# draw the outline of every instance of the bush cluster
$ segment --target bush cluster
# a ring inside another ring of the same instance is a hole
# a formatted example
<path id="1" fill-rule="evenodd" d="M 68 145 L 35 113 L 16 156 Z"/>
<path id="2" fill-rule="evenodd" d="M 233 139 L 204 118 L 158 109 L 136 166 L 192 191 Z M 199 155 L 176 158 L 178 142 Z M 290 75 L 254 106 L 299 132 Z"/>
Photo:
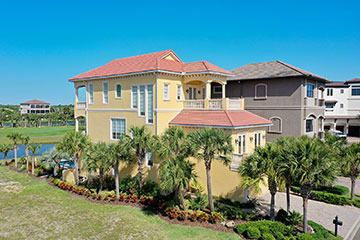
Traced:
<path id="1" fill-rule="evenodd" d="M 285 239 L 289 237 L 293 236 L 293 232 L 294 232 L 292 227 L 289 227 L 284 224 L 280 222 L 275 222 L 267 220 L 263 220 L 261 221 L 255 221 L 237 225 L 236 230 L 239 234 L 241 234 L 245 237 L 251 239 Z"/>
<path id="2" fill-rule="evenodd" d="M 233 207 L 225 205 L 222 205 L 217 203 L 216 205 L 215 203 L 215 210 L 223 215 L 228 219 L 234 220 L 237 219 L 241 219 L 247 221 L 254 219 L 255 219 L 256 215 L 254 212 L 244 212 L 240 210 L 243 210 L 239 207 Z"/>
<path id="3" fill-rule="evenodd" d="M 331 204 L 338 205 L 352 205 L 360 208 L 360 202 L 356 200 L 352 200 L 349 198 L 345 196 L 332 193 L 315 190 L 312 190 L 310 197 L 310 199 L 319 201 Z M 292 186 L 291 189 L 293 192 L 300 193 L 301 190 L 300 187 Z M 341 190 L 339 191 L 345 192 L 345 190 Z M 338 190 L 340 189 L 339 187 Z"/>

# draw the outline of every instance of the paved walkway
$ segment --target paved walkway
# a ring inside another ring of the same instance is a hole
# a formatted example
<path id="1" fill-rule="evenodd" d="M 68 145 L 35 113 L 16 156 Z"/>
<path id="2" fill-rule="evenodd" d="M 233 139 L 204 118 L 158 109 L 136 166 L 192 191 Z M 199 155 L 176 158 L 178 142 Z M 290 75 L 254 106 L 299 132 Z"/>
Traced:
<path id="1" fill-rule="evenodd" d="M 351 188 L 351 182 L 350 178 L 346 177 L 343 177 L 339 176 L 336 180 L 334 184 L 335 185 L 341 185 L 349 188 L 350 191 Z M 360 195 L 360 180 L 358 179 L 357 178 L 355 185 L 355 194 L 356 194 Z"/>
<path id="2" fill-rule="evenodd" d="M 343 221 L 343 226 L 339 227 L 339 235 L 344 237 L 350 229 L 360 215 L 360 209 L 358 208 L 347 206 L 340 206 L 328 204 L 321 202 L 317 201 L 309 200 L 308 207 L 308 219 L 318 223 L 322 225 L 329 230 L 334 231 L 334 226 L 332 222 L 336 215 L 338 215 L 339 219 Z M 281 192 L 276 194 L 275 198 L 275 202 L 276 210 L 279 210 L 281 208 L 286 209 L 286 194 Z M 302 214 L 302 198 L 295 195 L 291 195 L 291 210 L 294 210 Z M 270 203 L 270 193 L 266 193 L 258 198 L 265 211 L 268 211 Z"/>

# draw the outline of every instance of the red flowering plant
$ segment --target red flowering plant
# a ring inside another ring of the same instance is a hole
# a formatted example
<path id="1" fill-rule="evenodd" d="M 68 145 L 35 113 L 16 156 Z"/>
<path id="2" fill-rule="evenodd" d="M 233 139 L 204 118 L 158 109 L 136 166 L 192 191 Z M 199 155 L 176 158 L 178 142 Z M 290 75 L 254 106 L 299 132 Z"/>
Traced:
<path id="1" fill-rule="evenodd" d="M 214 212 L 213 211 L 209 217 L 208 221 L 211 223 L 217 224 L 216 223 L 220 222 L 220 221 L 222 217 L 220 213 Z"/>
<path id="2" fill-rule="evenodd" d="M 130 195 L 126 195 L 125 199 L 123 200 L 128 203 L 131 201 L 132 196 Z"/>
<path id="3" fill-rule="evenodd" d="M 178 216 L 178 220 L 179 220 L 183 221 L 187 219 L 187 212 L 185 211 L 180 211 L 180 212 Z"/>
<path id="4" fill-rule="evenodd" d="M 102 195 L 101 194 L 97 194 L 97 200 L 102 200 Z"/>
<path id="5" fill-rule="evenodd" d="M 191 220 L 189 221 L 195 222 L 197 219 L 198 215 L 196 211 L 189 210 L 188 213 L 188 218 Z"/>
<path id="6" fill-rule="evenodd" d="M 138 200 L 137 195 L 132 195 L 131 198 L 131 202 L 136 203 Z"/>
<path id="7" fill-rule="evenodd" d="M 209 219 L 209 215 L 208 214 L 203 212 L 204 213 L 202 213 L 198 216 L 198 220 L 201 222 L 207 222 Z"/>
<path id="8" fill-rule="evenodd" d="M 122 194 L 119 195 L 119 199 L 117 200 L 121 201 L 124 201 L 126 196 L 123 192 Z"/>
<path id="9" fill-rule="evenodd" d="M 168 208 L 165 209 L 164 214 L 168 216 L 169 217 L 171 217 L 171 211 L 172 209 L 168 207 Z"/>
<path id="10" fill-rule="evenodd" d="M 116 194 L 112 194 L 111 199 L 110 197 L 110 201 L 114 202 L 114 201 L 117 199 Z"/>

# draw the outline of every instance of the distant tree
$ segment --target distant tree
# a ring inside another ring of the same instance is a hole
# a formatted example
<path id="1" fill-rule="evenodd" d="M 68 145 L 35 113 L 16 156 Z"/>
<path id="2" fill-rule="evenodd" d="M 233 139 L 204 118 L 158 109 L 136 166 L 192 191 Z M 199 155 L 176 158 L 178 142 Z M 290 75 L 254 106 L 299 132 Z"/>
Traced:
<path id="1" fill-rule="evenodd" d="M 31 151 L 32 155 L 32 175 L 36 174 L 35 173 L 35 155 L 40 149 L 41 148 L 41 144 L 34 144 L 29 146 L 29 150 Z"/>
<path id="2" fill-rule="evenodd" d="M 15 166 L 17 169 L 17 153 L 18 145 L 21 141 L 24 135 L 20 133 L 16 132 L 14 132 L 7 135 L 7 137 L 13 142 L 15 158 Z"/>
<path id="3" fill-rule="evenodd" d="M 211 177 L 211 173 L 210 173 L 212 161 L 217 159 L 221 161 L 225 164 L 229 164 L 230 160 L 228 154 L 232 153 L 233 147 L 232 149 L 231 139 L 230 135 L 225 134 L 222 130 L 218 129 L 210 128 L 202 128 L 188 135 L 192 151 L 197 159 L 204 161 L 206 171 L 207 179 L 207 186 L 209 202 L 210 210 L 212 213 L 214 210 L 214 205 L 212 193 Z"/>
<path id="4" fill-rule="evenodd" d="M 57 146 L 57 150 L 60 152 L 66 152 L 74 157 L 75 169 L 75 180 L 77 185 L 79 182 L 79 161 L 82 155 L 86 150 L 90 143 L 88 136 L 83 134 L 79 132 L 71 131 L 72 132 L 67 132 L 63 138 L 62 138 L 60 143 Z"/>
<path id="5" fill-rule="evenodd" d="M 5 160 L 7 160 L 8 153 L 13 150 L 13 146 L 10 144 L 0 144 L 0 153 L 3 153 L 4 155 Z"/>

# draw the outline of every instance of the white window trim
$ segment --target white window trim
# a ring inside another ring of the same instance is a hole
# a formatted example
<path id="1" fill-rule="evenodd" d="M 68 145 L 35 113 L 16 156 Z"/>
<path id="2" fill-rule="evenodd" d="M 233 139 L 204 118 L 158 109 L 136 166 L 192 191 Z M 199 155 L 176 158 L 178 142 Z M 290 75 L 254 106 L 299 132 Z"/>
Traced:
<path id="1" fill-rule="evenodd" d="M 164 83 L 163 90 L 163 100 L 166 101 L 170 101 L 170 97 L 171 99 L 170 94 L 170 83 Z M 168 86 L 168 94 L 167 98 L 165 98 L 165 86 Z"/>
<path id="2" fill-rule="evenodd" d="M 242 140 L 243 141 L 243 136 L 245 136 L 245 146 L 242 152 L 239 153 L 239 141 L 237 144 L 237 150 L 236 154 L 240 155 L 244 155 L 247 154 L 248 138 L 246 133 L 241 133 L 243 134 L 238 134 L 237 136 L 237 140 L 238 140 L 240 136 Z M 243 142 L 242 143 L 241 141 L 241 145 L 243 145 Z"/>
<path id="3" fill-rule="evenodd" d="M 118 83 L 116 83 L 115 86 L 115 99 L 122 99 L 122 94 L 123 96 L 122 92 L 123 88 L 122 89 L 122 84 Z M 117 94 L 117 86 L 120 85 L 121 89 L 120 93 L 121 95 L 121 97 L 118 97 Z"/>
<path id="4" fill-rule="evenodd" d="M 154 125 L 154 111 L 155 113 L 154 108 L 154 84 L 146 84 L 145 87 L 145 110 L 146 124 L 149 125 Z M 153 86 L 153 123 L 149 123 L 148 112 L 148 86 Z M 143 117 L 142 115 L 141 117 Z"/>
<path id="5" fill-rule="evenodd" d="M 151 125 L 155 124 L 153 123 L 149 123 L 148 120 L 148 113 L 147 115 L 148 109 L 148 91 L 147 86 L 152 85 L 153 87 L 153 98 L 154 98 L 155 94 L 155 85 L 152 83 L 142 83 L 140 84 L 134 84 L 130 86 L 131 88 L 131 109 L 136 109 L 138 114 L 138 117 L 146 118 L 146 124 Z M 140 115 L 140 86 L 145 86 L 145 115 Z M 133 108 L 133 98 L 132 89 L 133 87 L 137 87 L 137 108 Z M 153 120 L 155 123 L 155 116 L 154 118 L 155 110 L 154 108 L 153 111 Z M 155 103 L 154 99 L 153 100 L 153 107 Z"/>
<path id="6" fill-rule="evenodd" d="M 177 84 L 177 90 L 176 88 L 177 92 L 177 93 L 176 97 L 177 101 L 183 101 L 182 92 L 183 94 L 183 88 L 181 84 Z M 180 86 L 180 99 L 178 99 L 178 95 L 179 97 L 178 93 L 179 94 L 178 92 Z"/>
<path id="7" fill-rule="evenodd" d="M 138 99 L 138 117 L 146 118 L 147 113 L 146 109 L 147 105 L 147 84 L 139 84 L 137 90 L 138 88 L 138 95 L 137 93 Z M 144 107 L 145 109 L 145 114 L 143 115 L 141 115 L 141 106 L 140 108 L 141 104 L 140 89 L 141 86 L 144 86 L 144 93 L 145 103 L 144 101 L 145 105 Z"/>
<path id="8" fill-rule="evenodd" d="M 94 86 L 91 82 L 89 85 L 89 99 L 88 103 L 90 104 L 94 104 Z M 91 92 L 91 85 L 92 87 L 92 95 Z M 92 102 L 91 99 L 91 94 L 92 96 Z"/>
<path id="9" fill-rule="evenodd" d="M 262 136 L 262 132 L 254 132 L 254 150 L 256 147 L 261 147 L 262 145 L 262 139 L 261 141 Z M 260 144 L 257 145 L 256 138 L 258 138 L 258 140 Z M 259 137 L 255 137 L 256 135 Z"/>
<path id="10" fill-rule="evenodd" d="M 270 128 L 273 126 L 269 126 L 268 128 L 268 132 L 271 133 L 282 133 L 282 129 L 283 121 L 281 117 L 277 116 L 272 116 L 274 117 L 270 117 L 269 120 L 272 121 L 274 119 L 279 119 L 280 121 L 280 131 L 274 130 Z"/>
<path id="11" fill-rule="evenodd" d="M 112 134 L 112 120 L 116 120 L 117 119 L 121 120 L 125 120 L 125 135 L 127 132 L 127 119 L 125 118 L 115 117 L 111 117 L 110 120 L 110 140 L 114 141 L 118 141 L 118 139 L 113 139 Z"/>
<path id="12" fill-rule="evenodd" d="M 102 89 L 103 99 L 103 104 L 108 104 L 109 100 L 109 85 L 107 81 L 104 81 L 102 85 Z M 105 102 L 104 86 L 104 85 L 107 84 L 107 102 Z"/>
<path id="13" fill-rule="evenodd" d="M 129 108 L 133 109 L 138 109 L 139 107 L 139 102 L 137 102 L 137 107 L 135 108 L 133 106 L 133 93 L 132 91 L 133 87 L 137 87 L 137 99 L 139 99 L 139 85 L 135 84 L 134 84 L 130 86 L 131 88 L 131 107 Z"/>
<path id="14" fill-rule="evenodd" d="M 152 166 L 148 165 L 149 155 L 150 152 L 146 152 L 145 157 L 145 164 L 147 168 L 153 168 L 154 166 L 154 155 L 155 154 L 151 153 L 153 157 L 153 165 Z"/>
<path id="15" fill-rule="evenodd" d="M 259 83 L 255 85 L 255 99 L 262 100 L 267 99 L 267 84 L 263 83 Z M 265 86 L 265 96 L 263 97 L 258 97 L 257 94 L 257 88 L 260 86 Z"/>

